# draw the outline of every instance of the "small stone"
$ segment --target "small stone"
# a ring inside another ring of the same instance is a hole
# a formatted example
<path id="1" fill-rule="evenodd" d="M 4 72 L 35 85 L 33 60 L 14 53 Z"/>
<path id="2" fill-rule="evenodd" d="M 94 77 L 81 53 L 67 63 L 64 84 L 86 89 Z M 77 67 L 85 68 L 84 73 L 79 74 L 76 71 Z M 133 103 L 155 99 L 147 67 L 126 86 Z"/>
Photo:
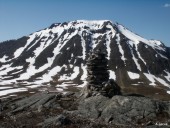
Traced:
<path id="1" fill-rule="evenodd" d="M 38 108 L 38 112 L 42 112 L 43 108 L 43 106 L 41 104 Z"/>
<path id="2" fill-rule="evenodd" d="M 155 124 L 151 121 L 150 121 L 146 123 L 146 126 L 154 125 Z"/>

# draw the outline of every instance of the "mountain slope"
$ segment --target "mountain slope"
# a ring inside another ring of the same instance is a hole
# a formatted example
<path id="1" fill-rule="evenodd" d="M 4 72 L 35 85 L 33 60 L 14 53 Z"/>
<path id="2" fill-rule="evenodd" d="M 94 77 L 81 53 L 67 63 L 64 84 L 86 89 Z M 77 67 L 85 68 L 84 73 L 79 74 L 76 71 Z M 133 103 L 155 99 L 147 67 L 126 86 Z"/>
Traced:
<path id="1" fill-rule="evenodd" d="M 60 91 L 68 85 L 75 86 L 82 86 L 86 84 L 85 80 L 87 75 L 86 68 L 86 61 L 89 52 L 100 48 L 103 51 L 107 53 L 107 58 L 109 61 L 109 66 L 110 78 L 115 79 L 118 84 L 123 88 L 131 86 L 129 85 L 150 86 L 154 86 L 166 89 L 170 88 L 170 50 L 162 42 L 155 40 L 148 40 L 143 38 L 127 29 L 123 26 L 119 24 L 115 24 L 108 20 L 94 21 L 79 20 L 75 21 L 53 24 L 48 28 L 41 30 L 30 35 L 17 40 L 7 41 L 3 43 L 0 43 L 0 85 L 8 85 L 11 87 L 17 86 L 21 87 L 22 85 L 24 91 L 28 89 L 44 85 L 57 85 L 57 89 Z"/>

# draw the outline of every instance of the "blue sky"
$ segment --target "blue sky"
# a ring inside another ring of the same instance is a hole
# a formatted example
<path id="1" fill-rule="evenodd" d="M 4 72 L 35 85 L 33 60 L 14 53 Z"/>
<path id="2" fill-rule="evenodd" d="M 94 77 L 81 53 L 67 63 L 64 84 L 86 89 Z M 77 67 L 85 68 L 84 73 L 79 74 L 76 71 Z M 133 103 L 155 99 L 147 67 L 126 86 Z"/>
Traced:
<path id="1" fill-rule="evenodd" d="M 47 27 L 54 23 L 76 20 L 84 19 L 89 20 L 110 20 L 122 24 L 129 29 L 145 38 L 150 39 L 154 39 L 161 40 L 165 45 L 170 46 L 170 0 L 0 0 L 0 42 L 11 39 L 16 39 L 25 35 L 29 35 L 31 33 Z"/>

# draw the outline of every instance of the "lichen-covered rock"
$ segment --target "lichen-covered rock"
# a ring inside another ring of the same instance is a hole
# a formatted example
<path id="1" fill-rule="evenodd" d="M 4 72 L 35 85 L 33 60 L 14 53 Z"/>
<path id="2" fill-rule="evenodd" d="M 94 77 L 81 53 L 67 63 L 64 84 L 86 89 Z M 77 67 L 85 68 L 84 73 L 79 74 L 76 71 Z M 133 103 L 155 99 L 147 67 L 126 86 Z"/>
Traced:
<path id="1" fill-rule="evenodd" d="M 170 102 L 160 101 L 153 100 L 145 97 L 127 96 L 115 96 L 110 99 L 101 95 L 100 95 L 98 96 L 97 96 L 86 98 L 79 103 L 78 111 L 76 113 L 84 117 L 93 119 L 103 121 L 107 123 L 120 124 L 127 124 L 132 125 L 137 124 L 143 121 L 143 120 L 152 121 L 156 123 L 160 118 L 164 119 L 164 123 L 170 121 L 168 120 L 170 116 L 170 112 L 169 105 L 170 107 Z"/>

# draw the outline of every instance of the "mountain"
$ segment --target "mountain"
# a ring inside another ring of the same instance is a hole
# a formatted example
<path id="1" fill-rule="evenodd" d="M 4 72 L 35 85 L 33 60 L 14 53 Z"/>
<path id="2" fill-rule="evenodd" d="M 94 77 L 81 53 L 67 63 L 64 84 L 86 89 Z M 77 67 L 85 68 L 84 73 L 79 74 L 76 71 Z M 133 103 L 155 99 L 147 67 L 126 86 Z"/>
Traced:
<path id="1" fill-rule="evenodd" d="M 147 94 L 150 92 L 155 95 L 167 92 L 169 93 L 170 83 L 170 48 L 165 46 L 161 41 L 153 40 L 148 40 L 134 33 L 123 26 L 123 25 L 106 20 L 92 21 L 79 20 L 75 21 L 60 23 L 56 23 L 47 28 L 15 40 L 6 41 L 0 44 L 0 88 L 1 96 L 11 93 L 27 91 L 36 88 L 44 86 L 44 88 L 48 87 L 52 87 L 52 91 L 55 87 L 59 91 L 67 90 L 68 88 L 73 89 L 74 86 L 81 87 L 85 85 L 87 76 L 86 67 L 86 61 L 89 55 L 90 51 L 94 51 L 100 49 L 108 54 L 107 55 L 110 77 L 114 79 L 122 89 L 131 92 L 141 92 Z"/>

